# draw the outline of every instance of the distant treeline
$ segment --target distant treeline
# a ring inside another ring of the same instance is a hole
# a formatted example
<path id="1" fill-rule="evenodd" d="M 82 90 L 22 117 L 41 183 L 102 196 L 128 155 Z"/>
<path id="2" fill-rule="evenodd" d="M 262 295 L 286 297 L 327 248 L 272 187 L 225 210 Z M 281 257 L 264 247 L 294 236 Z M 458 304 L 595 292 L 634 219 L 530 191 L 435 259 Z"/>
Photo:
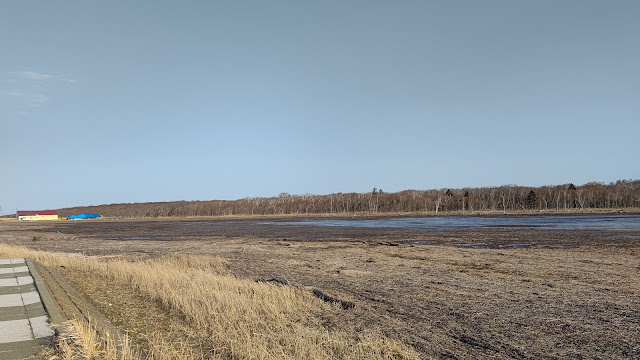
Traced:
<path id="1" fill-rule="evenodd" d="M 541 210 L 567 211 L 600 208 L 611 209 L 640 207 L 640 180 L 620 180 L 609 184 L 593 182 L 578 186 L 570 184 L 536 187 L 526 187 L 511 185 L 496 187 L 429 190 L 408 190 L 392 193 L 388 193 L 376 188 L 366 193 L 337 193 L 326 195 L 293 195 L 283 193 L 276 197 L 258 197 L 235 200 L 187 201 L 115 204 L 62 209 L 58 212 L 63 216 L 76 213 L 97 213 L 104 216 L 124 218 L 143 217 L 175 217 L 261 214 L 265 215 L 284 214 L 357 213 L 439 213 L 469 211 L 512 211 Z"/>

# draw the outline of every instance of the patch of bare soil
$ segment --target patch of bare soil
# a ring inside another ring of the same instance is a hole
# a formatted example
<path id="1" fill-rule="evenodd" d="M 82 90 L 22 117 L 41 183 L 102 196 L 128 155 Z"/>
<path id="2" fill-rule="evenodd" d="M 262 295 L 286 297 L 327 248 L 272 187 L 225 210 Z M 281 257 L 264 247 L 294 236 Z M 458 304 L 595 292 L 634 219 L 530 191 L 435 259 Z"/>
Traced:
<path id="1" fill-rule="evenodd" d="M 356 303 L 355 309 L 324 315 L 325 326 L 359 332 L 364 329 L 374 329 L 413 346 L 426 357 L 467 359 L 476 358 L 601 358 L 624 359 L 640 357 L 640 246 L 640 233 L 626 231 L 557 231 L 519 228 L 479 229 L 449 231 L 390 229 L 358 229 L 274 226 L 239 220 L 235 221 L 214 221 L 202 224 L 180 221 L 99 221 L 82 223 L 60 222 L 44 224 L 0 224 L 0 241 L 51 251 L 79 252 L 97 255 L 123 254 L 138 257 L 154 257 L 169 253 L 210 254 L 228 259 L 236 276 L 254 279 L 276 277 L 285 279 L 294 284 L 319 288 L 331 295 Z M 116 284 L 112 294 L 91 294 L 101 309 L 122 291 Z M 118 310 L 103 309 L 118 323 Z M 142 316 L 136 329 L 145 329 Z M 142 298 L 139 305 L 121 305 L 144 308 L 145 304 Z"/>

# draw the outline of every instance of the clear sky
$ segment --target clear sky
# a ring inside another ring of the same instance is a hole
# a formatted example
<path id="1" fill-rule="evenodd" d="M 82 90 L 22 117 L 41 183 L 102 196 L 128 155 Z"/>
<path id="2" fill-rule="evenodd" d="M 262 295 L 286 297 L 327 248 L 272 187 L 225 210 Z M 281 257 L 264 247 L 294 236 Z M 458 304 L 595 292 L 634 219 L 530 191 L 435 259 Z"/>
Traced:
<path id="1" fill-rule="evenodd" d="M 375 187 L 391 192 L 399 190 L 513 184 L 531 186 L 640 178 L 640 1 L 509 1 L 38 1 L 0 1 L 0 205 L 5 214 L 20 210 L 125 202 L 226 199 L 294 193 L 368 192 Z"/>

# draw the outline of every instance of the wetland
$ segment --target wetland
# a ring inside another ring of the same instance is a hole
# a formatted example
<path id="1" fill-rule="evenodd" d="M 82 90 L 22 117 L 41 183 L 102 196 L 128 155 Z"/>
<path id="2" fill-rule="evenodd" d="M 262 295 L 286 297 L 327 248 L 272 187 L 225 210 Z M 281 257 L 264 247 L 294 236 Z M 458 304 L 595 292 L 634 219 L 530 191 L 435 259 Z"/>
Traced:
<path id="1" fill-rule="evenodd" d="M 357 305 L 353 309 L 324 313 L 322 323 L 326 329 L 346 331 L 356 337 L 375 332 L 410 346 L 425 358 L 640 358 L 640 232 L 638 215 L 605 215 L 601 216 L 519 217 L 496 217 L 314 218 L 284 217 L 202 218 L 171 220 L 106 220 L 71 222 L 22 223 L 5 221 L 0 223 L 0 242 L 46 251 L 79 253 L 102 257 L 120 256 L 135 259 L 153 259 L 169 254 L 179 254 L 218 257 L 228 261 L 230 273 L 236 278 L 257 280 L 275 277 L 299 286 L 311 286 Z"/>

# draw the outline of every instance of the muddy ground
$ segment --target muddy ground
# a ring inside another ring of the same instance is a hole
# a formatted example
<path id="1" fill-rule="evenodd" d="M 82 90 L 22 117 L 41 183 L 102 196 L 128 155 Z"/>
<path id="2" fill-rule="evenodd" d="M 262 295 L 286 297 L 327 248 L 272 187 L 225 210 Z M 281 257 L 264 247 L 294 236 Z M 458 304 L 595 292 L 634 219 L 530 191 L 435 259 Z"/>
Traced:
<path id="1" fill-rule="evenodd" d="M 411 345 L 426 357 L 445 358 L 640 358 L 640 231 L 564 231 L 514 227 L 453 230 L 285 226 L 262 223 L 270 219 L 253 219 L 211 219 L 146 221 L 65 221 L 36 223 L 0 222 L 0 241 L 48 251 L 79 252 L 92 255 L 128 255 L 134 257 L 151 257 L 169 253 L 209 254 L 229 258 L 234 275 L 253 279 L 277 277 L 294 284 L 317 287 L 333 296 L 356 303 L 355 309 L 346 310 L 338 316 L 326 315 L 326 327 L 346 329 L 356 334 L 377 331 Z"/>

